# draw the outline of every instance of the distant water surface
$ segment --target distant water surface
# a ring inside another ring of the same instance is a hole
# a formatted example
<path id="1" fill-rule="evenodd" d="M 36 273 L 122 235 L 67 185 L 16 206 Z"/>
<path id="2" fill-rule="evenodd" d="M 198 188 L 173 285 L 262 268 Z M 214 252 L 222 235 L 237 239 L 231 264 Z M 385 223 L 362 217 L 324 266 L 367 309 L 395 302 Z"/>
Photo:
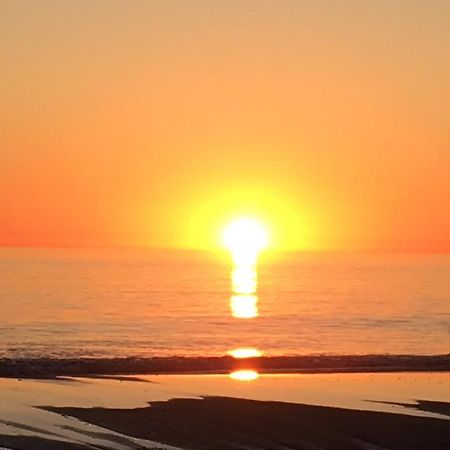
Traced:
<path id="1" fill-rule="evenodd" d="M 243 347 L 260 349 L 268 355 L 349 354 L 389 353 L 394 354 L 435 354 L 450 353 L 450 255 L 303 253 L 264 255 L 258 269 L 258 283 L 254 308 L 256 317 L 237 318 L 232 315 L 231 268 L 227 255 L 184 251 L 47 249 L 0 249 L 0 357 L 84 357 L 202 355 L 221 355 L 232 349 Z"/>

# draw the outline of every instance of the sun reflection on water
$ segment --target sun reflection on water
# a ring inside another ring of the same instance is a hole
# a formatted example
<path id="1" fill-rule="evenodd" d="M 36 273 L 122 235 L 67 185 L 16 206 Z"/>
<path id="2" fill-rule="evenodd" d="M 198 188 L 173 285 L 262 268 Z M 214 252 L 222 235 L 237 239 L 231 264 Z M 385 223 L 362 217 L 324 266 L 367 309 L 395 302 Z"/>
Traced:
<path id="1" fill-rule="evenodd" d="M 258 316 L 258 308 L 257 304 L 258 300 L 258 297 L 254 295 L 232 295 L 230 301 L 230 305 L 232 316 L 236 318 L 243 319 L 249 319 L 254 318 Z"/>
<path id="2" fill-rule="evenodd" d="M 257 275 L 255 266 L 235 266 L 232 271 L 231 277 L 232 291 L 233 294 L 230 299 L 230 306 L 233 317 L 243 319 L 250 319 L 258 316 L 258 298 L 255 294 L 257 289 Z"/>
<path id="3" fill-rule="evenodd" d="M 234 265 L 231 274 L 231 289 L 230 306 L 232 317 L 239 319 L 250 319 L 258 317 L 258 298 L 257 294 L 258 282 L 256 267 L 259 253 L 267 246 L 267 234 L 265 228 L 257 221 L 250 219 L 240 219 L 229 225 L 224 234 L 224 242 L 230 251 Z M 262 356 L 263 352 L 255 348 L 249 347 L 243 347 L 228 351 L 230 356 L 237 359 L 258 358 Z M 234 370 L 230 375 L 230 379 L 241 381 L 251 381 L 257 379 L 259 375 L 256 370 Z"/>
<path id="4" fill-rule="evenodd" d="M 230 300 L 230 307 L 232 316 L 238 319 L 250 319 L 258 317 L 258 296 L 256 295 L 257 289 L 257 272 L 255 266 L 240 265 L 233 267 L 231 275 L 231 284 L 232 294 Z M 264 353 L 256 348 L 249 347 L 242 347 L 228 351 L 229 355 L 236 359 L 260 358 Z M 230 375 L 230 379 L 241 381 L 249 381 L 256 380 L 260 374 L 255 370 L 246 369 L 233 371 Z"/>
<path id="5" fill-rule="evenodd" d="M 238 371 L 231 372 L 229 376 L 231 379 L 239 381 L 251 381 L 256 380 L 259 376 L 258 372 L 254 370 L 236 370 Z"/>
<path id="6" fill-rule="evenodd" d="M 232 271 L 232 289 L 233 293 L 238 294 L 254 294 L 257 289 L 257 275 L 255 266 L 235 266 Z"/>
<path id="7" fill-rule="evenodd" d="M 264 354 L 263 353 L 262 351 L 255 348 L 238 348 L 229 351 L 228 354 L 234 358 L 238 359 L 255 358 L 260 357 Z"/>

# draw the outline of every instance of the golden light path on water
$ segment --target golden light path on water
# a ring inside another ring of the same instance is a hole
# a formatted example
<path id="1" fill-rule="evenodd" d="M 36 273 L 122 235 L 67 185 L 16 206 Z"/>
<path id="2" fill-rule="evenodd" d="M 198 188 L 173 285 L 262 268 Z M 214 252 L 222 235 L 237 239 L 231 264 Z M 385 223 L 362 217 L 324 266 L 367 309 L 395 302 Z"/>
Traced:
<path id="1" fill-rule="evenodd" d="M 233 317 L 243 319 L 249 319 L 254 318 L 258 316 L 258 308 L 257 304 L 258 298 L 254 295 L 232 295 L 230 299 L 230 306 Z"/>
<path id="2" fill-rule="evenodd" d="M 233 266 L 231 274 L 231 287 L 230 308 L 232 316 L 237 319 L 253 319 L 259 316 L 257 290 L 258 286 L 257 271 L 257 262 L 259 253 L 267 246 L 267 234 L 263 226 L 258 222 L 252 219 L 240 219 L 230 224 L 224 233 L 224 242 L 231 254 L 233 262 Z M 228 351 L 229 355 L 237 359 L 258 358 L 264 354 L 261 350 L 251 347 L 242 347 Z M 259 375 L 257 371 L 252 369 L 237 370 L 230 373 L 230 379 L 241 381 L 251 381 L 257 379 Z"/>
<path id="3" fill-rule="evenodd" d="M 253 348 L 244 348 L 244 347 L 228 351 L 228 354 L 233 357 L 237 359 L 253 358 L 260 357 L 263 355 L 263 351 Z"/>
<path id="4" fill-rule="evenodd" d="M 232 291 L 236 294 L 254 294 L 257 289 L 257 279 L 256 266 L 235 266 L 232 271 Z"/>
<path id="5" fill-rule="evenodd" d="M 230 308 L 233 317 L 237 318 L 248 319 L 258 317 L 258 298 L 256 294 L 257 288 L 257 275 L 255 266 L 235 266 L 232 271 L 232 294 L 230 298 Z"/>

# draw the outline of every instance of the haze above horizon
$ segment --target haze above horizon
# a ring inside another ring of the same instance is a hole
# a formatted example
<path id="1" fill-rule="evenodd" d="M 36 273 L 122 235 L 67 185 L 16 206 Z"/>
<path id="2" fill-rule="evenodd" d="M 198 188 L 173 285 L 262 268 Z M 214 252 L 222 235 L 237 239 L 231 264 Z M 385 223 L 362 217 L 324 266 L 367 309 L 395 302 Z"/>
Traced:
<path id="1" fill-rule="evenodd" d="M 61 2 L 45 0 L 37 2 L 3 1 L 0 5 L 0 99 L 0 246 L 142 246 L 210 249 L 217 247 L 221 228 L 238 216 L 253 217 L 268 226 L 274 249 L 327 250 L 331 249 L 450 252 L 450 108 L 450 3 L 437 1 L 369 1 L 313 2 L 252 0 L 241 2 L 194 0 L 188 2 L 136 1 Z"/>

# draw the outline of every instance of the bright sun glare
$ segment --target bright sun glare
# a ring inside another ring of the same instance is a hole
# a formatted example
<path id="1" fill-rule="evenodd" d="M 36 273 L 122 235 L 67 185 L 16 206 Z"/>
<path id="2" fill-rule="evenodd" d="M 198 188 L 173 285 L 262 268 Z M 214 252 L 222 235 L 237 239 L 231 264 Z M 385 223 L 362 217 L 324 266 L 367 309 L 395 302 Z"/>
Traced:
<path id="1" fill-rule="evenodd" d="M 248 218 L 243 218 L 234 221 L 229 224 L 224 231 L 223 236 L 223 241 L 225 245 L 230 251 L 233 257 L 234 263 L 239 266 L 244 265 L 255 265 L 258 255 L 268 244 L 268 238 L 267 231 L 263 224 L 254 219 Z"/>
<path id="2" fill-rule="evenodd" d="M 252 381 L 257 379 L 259 375 L 256 371 L 252 370 L 238 370 L 233 372 L 229 375 L 231 379 L 241 381 Z"/>
<path id="3" fill-rule="evenodd" d="M 239 348 L 228 351 L 228 354 L 234 358 L 238 359 L 257 358 L 262 356 L 263 352 L 257 349 L 253 348 L 248 348 L 244 347 L 246 348 Z"/>

